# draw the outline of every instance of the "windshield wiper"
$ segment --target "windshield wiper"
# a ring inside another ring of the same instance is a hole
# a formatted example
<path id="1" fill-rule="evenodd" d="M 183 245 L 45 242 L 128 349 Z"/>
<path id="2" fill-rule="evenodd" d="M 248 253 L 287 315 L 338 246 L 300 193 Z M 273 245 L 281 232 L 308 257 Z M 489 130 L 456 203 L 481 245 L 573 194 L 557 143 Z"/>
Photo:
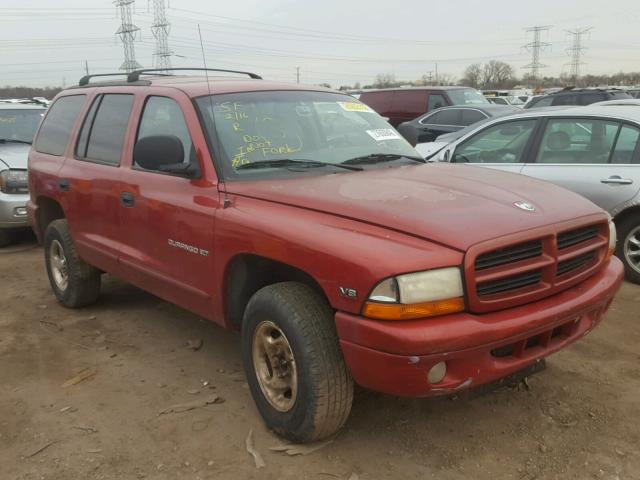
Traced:
<path id="1" fill-rule="evenodd" d="M 327 166 L 340 168 L 355 171 L 361 171 L 363 168 L 358 167 L 319 161 L 302 159 L 289 159 L 277 159 L 253 162 L 241 165 L 235 168 L 237 170 L 271 168 L 295 166 L 300 166 L 312 168 L 317 167 L 325 167 Z"/>
<path id="2" fill-rule="evenodd" d="M 341 165 L 373 164 L 394 161 L 400 159 L 408 159 L 416 162 L 423 163 L 427 163 L 424 159 L 420 157 L 410 156 L 397 154 L 379 153 L 374 153 L 372 154 L 356 157 L 343 161 Z"/>
<path id="3" fill-rule="evenodd" d="M 0 143 L 18 143 L 31 145 L 33 143 L 29 141 L 20 140 L 16 139 L 8 139 L 0 138 Z"/>

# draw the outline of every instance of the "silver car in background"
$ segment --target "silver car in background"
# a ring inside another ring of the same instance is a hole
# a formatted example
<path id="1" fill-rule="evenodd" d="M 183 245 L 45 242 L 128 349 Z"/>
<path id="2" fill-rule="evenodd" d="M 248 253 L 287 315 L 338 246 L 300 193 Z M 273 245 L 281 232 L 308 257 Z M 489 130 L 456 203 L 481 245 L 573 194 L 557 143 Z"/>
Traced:
<path id="1" fill-rule="evenodd" d="M 474 164 L 526 175 L 557 184 L 582 195 L 609 212 L 617 225 L 618 243 L 616 254 L 624 262 L 627 279 L 640 284 L 640 107 L 628 105 L 620 106 L 593 105 L 546 111 L 535 109 L 485 122 L 454 140 L 432 156 L 429 160 Z"/>
<path id="2" fill-rule="evenodd" d="M 27 164 L 28 155 L 34 135 L 46 109 L 43 105 L 28 104 L 0 101 L 0 247 L 8 245 L 11 241 L 15 230 L 30 228 L 27 217 L 26 204 L 29 199 Z"/>

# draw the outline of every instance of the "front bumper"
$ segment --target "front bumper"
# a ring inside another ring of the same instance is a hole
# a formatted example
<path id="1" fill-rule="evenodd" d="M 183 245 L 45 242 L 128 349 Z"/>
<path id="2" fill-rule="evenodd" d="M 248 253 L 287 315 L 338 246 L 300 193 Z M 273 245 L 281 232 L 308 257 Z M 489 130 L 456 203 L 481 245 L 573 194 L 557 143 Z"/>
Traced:
<path id="1" fill-rule="evenodd" d="M 26 205 L 29 199 L 29 194 L 7 194 L 0 192 L 0 228 L 20 228 L 29 227 L 28 216 L 26 210 Z"/>
<path id="2" fill-rule="evenodd" d="M 444 395 L 495 381 L 516 372 L 565 347 L 588 333 L 599 323 L 623 280 L 623 265 L 614 256 L 599 272 L 583 282 L 554 296 L 522 306 L 480 315 L 468 313 L 453 314 L 437 318 L 398 322 L 376 321 L 342 312 L 336 312 L 336 325 L 345 361 L 355 381 L 365 388 L 400 396 L 427 396 Z M 447 373 L 442 381 L 432 384 L 426 379 L 430 368 L 444 360 L 447 365 Z"/>

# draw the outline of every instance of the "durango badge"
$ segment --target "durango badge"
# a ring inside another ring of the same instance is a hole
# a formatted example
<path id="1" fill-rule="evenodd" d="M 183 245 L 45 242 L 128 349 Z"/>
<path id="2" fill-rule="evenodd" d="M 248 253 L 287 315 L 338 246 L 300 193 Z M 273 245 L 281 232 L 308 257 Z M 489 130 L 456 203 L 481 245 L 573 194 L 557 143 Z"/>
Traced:
<path id="1" fill-rule="evenodd" d="M 526 211 L 530 212 L 534 212 L 536 211 L 535 207 L 531 204 L 526 202 L 515 202 L 514 205 L 519 208 Z"/>

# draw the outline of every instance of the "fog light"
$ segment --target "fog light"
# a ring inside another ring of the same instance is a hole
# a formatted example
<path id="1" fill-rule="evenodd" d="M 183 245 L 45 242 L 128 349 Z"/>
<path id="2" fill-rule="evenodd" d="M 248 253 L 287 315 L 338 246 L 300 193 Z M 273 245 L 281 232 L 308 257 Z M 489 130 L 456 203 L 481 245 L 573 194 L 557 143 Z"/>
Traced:
<path id="1" fill-rule="evenodd" d="M 27 208 L 25 207 L 16 207 L 14 210 L 14 215 L 19 217 L 26 216 L 27 214 Z"/>
<path id="2" fill-rule="evenodd" d="M 446 374 L 447 367 L 446 366 L 446 362 L 439 362 L 430 369 L 428 373 L 428 379 L 429 383 L 433 384 L 441 382 L 444 378 Z"/>

